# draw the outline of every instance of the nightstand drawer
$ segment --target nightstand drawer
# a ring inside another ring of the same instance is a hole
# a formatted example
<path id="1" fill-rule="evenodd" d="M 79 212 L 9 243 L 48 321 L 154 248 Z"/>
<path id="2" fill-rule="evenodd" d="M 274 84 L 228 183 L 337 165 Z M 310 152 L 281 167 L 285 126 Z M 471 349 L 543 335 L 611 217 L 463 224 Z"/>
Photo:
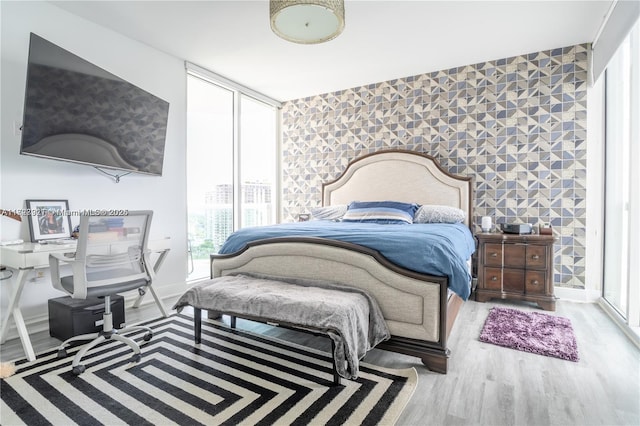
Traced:
<path id="1" fill-rule="evenodd" d="M 502 289 L 502 268 L 495 268 L 487 267 L 483 269 L 484 282 L 483 284 L 486 289 L 498 290 Z"/>
<path id="2" fill-rule="evenodd" d="M 503 268 L 503 291 L 510 292 L 516 292 L 520 293 L 524 292 L 525 286 L 525 271 L 522 269 L 511 269 Z"/>
<path id="3" fill-rule="evenodd" d="M 484 252 L 484 264 L 494 266 L 501 266 L 503 259 L 503 244 L 485 244 L 483 252 Z"/>
<path id="4" fill-rule="evenodd" d="M 517 244 L 504 244 L 504 266 L 508 267 L 525 268 L 525 260 L 527 245 L 525 244 L 515 243 Z"/>
<path id="5" fill-rule="evenodd" d="M 546 273 L 542 271 L 527 271 L 525 281 L 525 292 L 531 294 L 545 294 L 546 282 L 545 283 L 546 278 L 545 277 Z"/>
<path id="6" fill-rule="evenodd" d="M 547 247 L 540 245 L 528 245 L 526 251 L 526 267 L 536 269 L 546 269 L 547 265 Z"/>

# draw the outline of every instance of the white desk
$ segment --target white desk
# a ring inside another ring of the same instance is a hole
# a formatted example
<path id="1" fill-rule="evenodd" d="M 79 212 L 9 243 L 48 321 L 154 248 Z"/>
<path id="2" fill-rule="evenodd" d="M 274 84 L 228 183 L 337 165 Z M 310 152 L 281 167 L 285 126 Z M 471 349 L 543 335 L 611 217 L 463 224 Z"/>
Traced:
<path id="1" fill-rule="evenodd" d="M 26 357 L 30 362 L 36 359 L 20 308 L 20 300 L 29 272 L 35 269 L 49 268 L 49 253 L 74 254 L 76 249 L 76 241 L 71 241 L 67 244 L 49 244 L 27 243 L 4 246 L 0 246 L 0 264 L 18 272 L 11 280 L 13 287 L 8 307 L 2 316 L 2 323 L 0 331 L 0 343 L 4 343 L 7 336 L 9 320 L 13 317 Z M 159 254 L 154 266 L 155 273 L 160 268 L 169 250 L 169 239 L 149 241 L 148 245 L 150 250 Z M 145 289 L 150 291 L 163 316 L 167 317 L 168 313 L 154 289 L 152 284 Z M 140 293 L 133 306 L 137 308 L 140 304 L 145 294 Z"/>

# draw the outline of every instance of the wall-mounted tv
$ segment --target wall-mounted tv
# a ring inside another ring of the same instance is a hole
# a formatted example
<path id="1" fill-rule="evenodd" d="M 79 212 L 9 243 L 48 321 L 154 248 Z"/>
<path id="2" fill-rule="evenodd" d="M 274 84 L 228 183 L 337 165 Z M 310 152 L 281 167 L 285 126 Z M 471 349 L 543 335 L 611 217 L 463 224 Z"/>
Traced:
<path id="1" fill-rule="evenodd" d="M 87 164 L 97 167 L 156 175 L 162 175 L 169 103 L 151 94 L 58 46 L 32 33 L 30 39 L 21 145 L 20 154 Z"/>

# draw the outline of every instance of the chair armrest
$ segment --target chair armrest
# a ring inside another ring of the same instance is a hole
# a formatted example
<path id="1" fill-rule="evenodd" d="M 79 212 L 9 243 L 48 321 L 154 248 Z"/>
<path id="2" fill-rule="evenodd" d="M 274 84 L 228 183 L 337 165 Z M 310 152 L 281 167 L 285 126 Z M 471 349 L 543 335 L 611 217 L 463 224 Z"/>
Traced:
<path id="1" fill-rule="evenodd" d="M 51 278 L 51 280 L 53 287 L 70 295 L 74 298 L 82 299 L 86 298 L 87 286 L 85 264 L 84 259 L 78 259 L 74 257 L 68 257 L 60 253 L 49 253 L 49 259 Z M 71 266 L 74 284 L 72 292 L 64 288 L 62 285 L 60 274 L 60 264 L 61 262 L 69 264 Z"/>
<path id="2" fill-rule="evenodd" d="M 74 257 L 70 257 L 64 254 L 60 253 L 50 253 L 49 258 L 50 256 L 50 263 L 52 257 L 56 259 L 57 261 L 61 261 L 69 263 L 75 261 L 75 255 Z"/>
<path id="3" fill-rule="evenodd" d="M 53 287 L 59 290 L 65 291 L 61 285 L 60 270 L 60 262 L 66 262 L 73 261 L 76 259 L 66 257 L 60 253 L 49 253 L 49 260 L 51 280 Z"/>

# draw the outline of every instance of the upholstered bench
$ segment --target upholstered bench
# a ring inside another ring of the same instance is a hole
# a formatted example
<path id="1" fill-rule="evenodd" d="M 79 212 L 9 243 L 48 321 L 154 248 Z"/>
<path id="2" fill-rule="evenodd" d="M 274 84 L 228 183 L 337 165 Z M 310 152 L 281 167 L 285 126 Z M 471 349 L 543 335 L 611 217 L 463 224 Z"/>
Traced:
<path id="1" fill-rule="evenodd" d="M 382 341 L 389 338 L 389 332 L 376 301 L 368 293 L 358 289 L 319 281 L 245 275 L 235 275 L 214 278 L 198 284 L 191 288 L 176 302 L 174 309 L 180 310 L 187 305 L 194 308 L 195 343 L 201 343 L 201 309 L 231 316 L 231 328 L 236 326 L 236 317 L 328 336 L 332 343 L 333 367 L 334 383 L 340 384 L 340 377 L 352 379 L 357 378 L 359 361 L 369 350 Z"/>

